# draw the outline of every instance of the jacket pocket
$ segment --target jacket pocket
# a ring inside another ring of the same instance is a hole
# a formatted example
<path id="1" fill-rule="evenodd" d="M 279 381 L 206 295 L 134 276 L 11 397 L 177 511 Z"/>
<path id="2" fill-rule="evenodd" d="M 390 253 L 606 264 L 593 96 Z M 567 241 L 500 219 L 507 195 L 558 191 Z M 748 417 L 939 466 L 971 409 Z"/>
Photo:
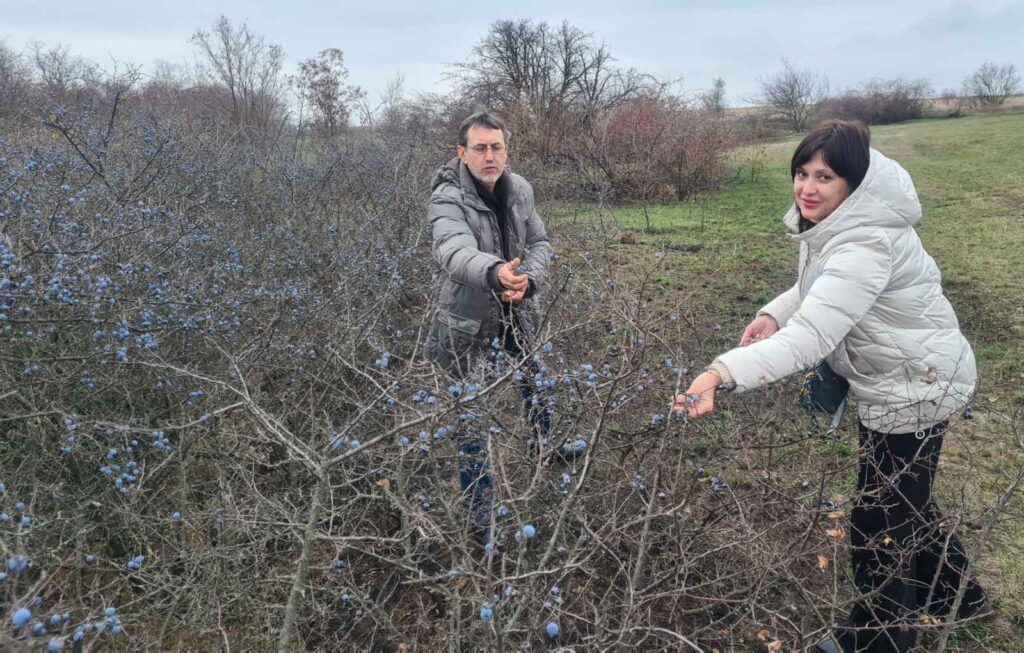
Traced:
<path id="1" fill-rule="evenodd" d="M 428 357 L 443 368 L 452 371 L 466 372 L 472 363 L 471 358 L 478 345 L 481 322 L 470 318 L 465 318 L 440 309 L 432 325 L 425 349 Z"/>
<path id="2" fill-rule="evenodd" d="M 474 319 L 462 317 L 449 313 L 448 318 L 448 324 L 451 331 L 474 338 L 479 333 L 482 321 Z"/>

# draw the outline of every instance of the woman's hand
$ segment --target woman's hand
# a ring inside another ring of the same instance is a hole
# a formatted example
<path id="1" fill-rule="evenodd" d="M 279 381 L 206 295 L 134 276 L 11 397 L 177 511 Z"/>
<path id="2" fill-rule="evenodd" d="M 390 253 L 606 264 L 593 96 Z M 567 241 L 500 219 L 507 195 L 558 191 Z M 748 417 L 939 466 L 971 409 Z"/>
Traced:
<path id="1" fill-rule="evenodd" d="M 696 377 L 684 394 L 677 395 L 672 410 L 676 413 L 686 412 L 689 419 L 699 419 L 712 413 L 714 408 L 714 399 L 715 389 L 722 384 L 722 380 L 716 373 L 708 371 Z"/>
<path id="2" fill-rule="evenodd" d="M 776 320 L 772 316 L 765 314 L 761 314 L 754 319 L 746 328 L 740 340 L 740 346 L 744 347 L 756 342 L 769 338 L 779 330 L 779 326 Z"/>

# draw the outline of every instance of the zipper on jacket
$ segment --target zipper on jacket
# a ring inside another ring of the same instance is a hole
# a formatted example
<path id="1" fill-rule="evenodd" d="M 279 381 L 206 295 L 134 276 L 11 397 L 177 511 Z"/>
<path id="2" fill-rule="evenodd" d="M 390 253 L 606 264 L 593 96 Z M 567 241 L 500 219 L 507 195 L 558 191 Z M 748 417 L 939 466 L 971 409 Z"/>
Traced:
<path id="1" fill-rule="evenodd" d="M 801 243 L 801 249 L 806 250 L 803 263 L 799 268 L 798 273 L 798 289 L 801 301 L 804 299 L 805 295 L 803 286 L 803 282 L 806 275 L 806 271 L 809 264 L 810 256 L 810 246 L 805 243 Z"/>

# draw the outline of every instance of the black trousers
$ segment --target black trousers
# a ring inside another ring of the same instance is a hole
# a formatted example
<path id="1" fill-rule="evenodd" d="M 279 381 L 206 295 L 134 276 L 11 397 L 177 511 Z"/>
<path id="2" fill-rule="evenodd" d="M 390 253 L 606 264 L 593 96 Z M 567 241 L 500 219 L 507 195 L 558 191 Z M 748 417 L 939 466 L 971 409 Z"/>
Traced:
<path id="1" fill-rule="evenodd" d="M 855 585 L 865 597 L 854 608 L 840 637 L 845 651 L 904 652 L 913 648 L 917 637 L 916 625 L 923 614 L 948 619 L 968 563 L 964 548 L 932 499 L 932 487 L 947 423 L 943 422 L 929 429 L 915 433 L 885 434 L 860 426 L 860 455 L 856 496 L 851 516 L 852 565 Z M 962 601 L 961 615 L 985 603 L 984 591 L 973 579 L 966 579 L 967 587 Z"/>

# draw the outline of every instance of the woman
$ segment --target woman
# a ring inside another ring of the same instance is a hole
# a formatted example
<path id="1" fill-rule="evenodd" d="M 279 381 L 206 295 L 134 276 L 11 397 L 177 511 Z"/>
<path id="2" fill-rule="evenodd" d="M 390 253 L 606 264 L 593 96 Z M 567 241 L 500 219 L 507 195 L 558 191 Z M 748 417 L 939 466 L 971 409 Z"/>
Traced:
<path id="1" fill-rule="evenodd" d="M 675 402 L 674 410 L 695 419 L 712 413 L 716 388 L 740 392 L 765 385 L 824 360 L 847 381 L 857 401 L 861 447 L 857 495 L 850 518 L 854 583 L 865 596 L 844 621 L 811 651 L 909 651 L 917 637 L 913 624 L 924 614 L 947 619 L 968 562 L 957 536 L 943 532 L 940 513 L 931 499 L 931 488 L 947 419 L 963 410 L 976 386 L 974 355 L 943 292 L 939 270 L 912 227 L 921 218 L 921 207 L 911 177 L 900 165 L 869 147 L 869 129 L 859 122 L 827 121 L 808 133 L 790 161 L 795 203 L 783 219 L 801 248 L 797 284 L 765 306 L 745 329 L 739 347 L 719 356 Z M 988 608 L 981 586 L 969 579 L 957 618 L 971 617 Z"/>

